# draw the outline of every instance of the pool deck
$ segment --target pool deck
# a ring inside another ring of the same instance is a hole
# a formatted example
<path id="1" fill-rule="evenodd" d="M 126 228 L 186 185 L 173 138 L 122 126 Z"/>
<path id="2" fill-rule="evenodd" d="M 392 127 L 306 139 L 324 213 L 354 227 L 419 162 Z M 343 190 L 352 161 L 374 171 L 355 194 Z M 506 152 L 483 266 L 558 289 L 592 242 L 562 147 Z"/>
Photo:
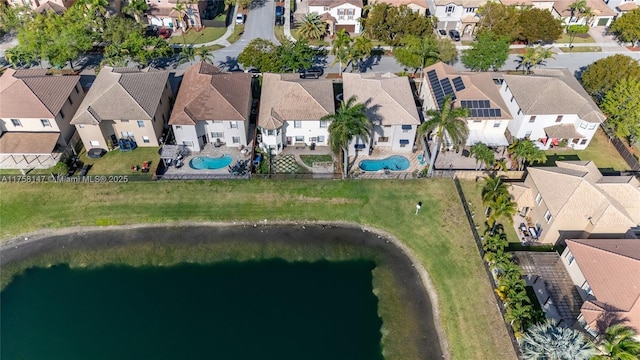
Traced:
<path id="1" fill-rule="evenodd" d="M 186 177 L 190 175 L 217 177 L 223 178 L 226 177 L 232 178 L 236 177 L 229 173 L 228 166 L 226 166 L 220 169 L 204 169 L 200 170 L 191 168 L 189 164 L 192 159 L 199 156 L 205 156 L 214 158 L 223 156 L 224 155 L 230 155 L 232 158 L 230 165 L 236 164 L 239 160 L 244 161 L 250 159 L 250 151 L 242 155 L 240 148 L 223 146 L 215 147 L 211 144 L 206 144 L 204 148 L 199 152 L 190 154 L 183 159 L 185 165 L 178 169 L 174 166 L 170 166 L 162 177 L 169 178 L 177 178 Z"/>
<path id="2" fill-rule="evenodd" d="M 364 171 L 359 168 L 359 163 L 363 160 L 381 160 L 393 156 L 402 156 L 408 159 L 410 164 L 408 169 L 400 171 L 391 171 L 391 173 L 412 173 L 415 171 L 421 171 L 428 163 L 428 157 L 422 164 L 418 157 L 421 157 L 422 151 L 411 152 L 413 151 L 401 152 L 394 151 L 390 148 L 382 147 L 375 147 L 371 155 L 365 152 L 358 152 L 356 156 L 349 156 L 349 165 L 352 173 L 354 172 L 359 173 L 384 174 L 386 170 L 372 171 Z"/>

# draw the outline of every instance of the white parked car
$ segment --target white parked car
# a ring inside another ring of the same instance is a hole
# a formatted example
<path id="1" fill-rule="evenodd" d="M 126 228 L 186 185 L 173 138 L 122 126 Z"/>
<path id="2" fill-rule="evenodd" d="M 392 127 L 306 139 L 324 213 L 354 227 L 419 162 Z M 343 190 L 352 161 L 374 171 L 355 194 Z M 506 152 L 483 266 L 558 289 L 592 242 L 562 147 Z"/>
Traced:
<path id="1" fill-rule="evenodd" d="M 237 14 L 236 19 L 236 24 L 244 24 L 246 16 L 245 14 Z"/>

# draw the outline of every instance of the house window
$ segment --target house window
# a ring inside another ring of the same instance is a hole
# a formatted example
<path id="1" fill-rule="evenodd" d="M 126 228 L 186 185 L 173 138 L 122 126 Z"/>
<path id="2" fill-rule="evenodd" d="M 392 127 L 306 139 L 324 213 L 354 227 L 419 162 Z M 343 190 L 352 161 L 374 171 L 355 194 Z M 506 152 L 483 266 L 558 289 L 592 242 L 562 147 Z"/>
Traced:
<path id="1" fill-rule="evenodd" d="M 572 253 L 569 251 L 567 255 L 567 259 L 570 266 L 574 261 L 575 259 Z"/>
<path id="2" fill-rule="evenodd" d="M 301 121 L 294 121 L 294 128 L 301 128 Z"/>
<path id="3" fill-rule="evenodd" d="M 75 92 L 78 93 L 79 93 L 79 89 L 77 85 L 75 88 Z"/>
<path id="4" fill-rule="evenodd" d="M 98 147 L 100 145 L 99 141 L 93 140 L 91 140 L 90 143 L 91 146 L 94 147 Z"/>
<path id="5" fill-rule="evenodd" d="M 328 6 L 324 6 L 324 11 L 330 11 L 330 7 Z"/>
<path id="6" fill-rule="evenodd" d="M 324 143 L 325 141 L 325 136 L 318 136 L 317 139 L 318 143 Z"/>
<path id="7" fill-rule="evenodd" d="M 156 116 L 154 116 L 152 120 L 154 124 L 156 121 Z"/>
<path id="8" fill-rule="evenodd" d="M 15 127 L 22 127 L 22 125 L 19 119 L 11 119 L 12 125 Z"/>
<path id="9" fill-rule="evenodd" d="M 476 8 L 465 8 L 465 13 L 474 13 L 476 10 Z"/>
<path id="10" fill-rule="evenodd" d="M 552 217 L 551 213 L 547 210 L 545 213 L 544 217 L 547 223 L 549 223 L 551 221 Z"/>
<path id="11" fill-rule="evenodd" d="M 587 293 L 587 294 L 592 295 L 592 291 L 590 285 L 585 280 L 585 282 L 581 288 Z"/>
<path id="12" fill-rule="evenodd" d="M 148 136 L 142 136 L 143 142 L 144 143 L 150 143 L 150 140 Z"/>
<path id="13" fill-rule="evenodd" d="M 43 127 L 51 127 L 50 121 L 47 119 L 40 119 L 41 123 Z"/>
<path id="14" fill-rule="evenodd" d="M 405 146 L 409 145 L 410 141 L 405 139 L 402 139 L 398 142 L 400 143 L 400 147 L 407 147 Z"/>
<path id="15" fill-rule="evenodd" d="M 230 124 L 230 128 L 238 128 L 238 122 L 236 121 L 231 121 Z"/>
<path id="16" fill-rule="evenodd" d="M 296 136 L 295 139 L 296 142 L 304 142 L 304 136 Z"/>
<path id="17" fill-rule="evenodd" d="M 267 130 L 267 134 L 268 136 L 272 136 L 274 135 L 274 131 L 272 130 Z"/>
<path id="18" fill-rule="evenodd" d="M 211 138 L 217 139 L 222 138 L 224 138 L 224 133 L 222 132 L 211 132 Z"/>
<path id="19" fill-rule="evenodd" d="M 499 128 L 501 124 L 501 121 L 494 121 L 493 127 L 495 128 Z"/>
<path id="20" fill-rule="evenodd" d="M 538 193 L 535 199 L 536 204 L 539 205 L 541 203 L 542 199 L 542 197 L 540 193 Z"/>
<path id="21" fill-rule="evenodd" d="M 175 126 L 174 128 L 177 130 L 181 130 L 182 128 L 182 126 Z"/>
<path id="22" fill-rule="evenodd" d="M 519 108 L 517 113 L 518 115 L 522 114 L 522 112 L 520 108 Z"/>
<path id="23" fill-rule="evenodd" d="M 581 121 L 579 127 L 583 129 L 587 129 L 587 122 L 585 121 Z"/>
<path id="24" fill-rule="evenodd" d="M 596 123 L 589 123 L 587 128 L 588 130 L 592 130 L 596 129 L 597 125 Z"/>
<path id="25" fill-rule="evenodd" d="M 217 120 L 218 121 L 215 120 L 211 122 L 214 124 L 221 124 L 222 122 L 223 121 Z"/>
<path id="26" fill-rule="evenodd" d="M 446 13 L 453 13 L 455 9 L 455 5 L 448 5 L 446 8 Z"/>
<path id="27" fill-rule="evenodd" d="M 137 124 L 139 128 L 144 128 L 145 126 L 144 122 L 143 120 L 139 120 L 138 119 Z"/>
<path id="28" fill-rule="evenodd" d="M 527 131 L 525 134 L 525 138 L 529 139 L 532 133 L 532 131 Z"/>
<path id="29" fill-rule="evenodd" d="M 588 140 L 587 139 L 583 139 L 580 141 L 580 145 L 584 145 L 586 144 Z"/>
<path id="30" fill-rule="evenodd" d="M 483 120 L 475 119 L 474 118 L 473 123 L 481 123 L 482 121 Z"/>
<path id="31" fill-rule="evenodd" d="M 61 110 L 60 113 L 61 118 L 65 118 L 64 112 Z"/>
<path id="32" fill-rule="evenodd" d="M 512 96 L 510 102 L 513 102 L 514 100 L 514 96 Z"/>
<path id="33" fill-rule="evenodd" d="M 327 121 L 325 120 L 320 120 L 320 128 L 327 128 Z"/>
<path id="34" fill-rule="evenodd" d="M 85 128 L 85 125 L 82 125 L 82 124 L 77 127 L 81 128 Z"/>
<path id="35" fill-rule="evenodd" d="M 561 122 L 563 118 L 563 117 L 564 116 L 561 115 L 557 116 L 557 117 L 555 121 L 557 124 L 557 122 Z"/>
<path id="36" fill-rule="evenodd" d="M 73 102 L 70 96 L 68 99 L 69 104 L 72 105 L 73 105 Z"/>
<path id="37" fill-rule="evenodd" d="M 232 143 L 235 144 L 239 144 L 240 142 L 240 137 L 232 137 Z"/>
<path id="38" fill-rule="evenodd" d="M 403 125 L 401 126 L 403 133 L 408 133 L 411 129 L 412 131 L 412 126 L 410 125 Z"/>
<path id="39" fill-rule="evenodd" d="M 189 147 L 193 147 L 193 143 L 194 145 L 193 141 L 185 141 L 187 140 L 183 141 L 183 145 Z"/>
<path id="40" fill-rule="evenodd" d="M 378 143 L 379 142 L 385 143 L 389 141 L 389 138 L 387 137 L 379 137 L 378 139 Z"/>
<path id="41" fill-rule="evenodd" d="M 529 123 L 534 123 L 536 119 L 536 116 L 531 116 L 529 120 Z"/>

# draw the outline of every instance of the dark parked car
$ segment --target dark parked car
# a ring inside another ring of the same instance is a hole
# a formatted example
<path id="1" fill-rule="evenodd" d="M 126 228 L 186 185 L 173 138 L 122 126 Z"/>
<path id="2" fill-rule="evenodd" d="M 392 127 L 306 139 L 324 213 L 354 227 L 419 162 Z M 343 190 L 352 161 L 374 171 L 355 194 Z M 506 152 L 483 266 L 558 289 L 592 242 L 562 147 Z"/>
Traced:
<path id="1" fill-rule="evenodd" d="M 87 156 L 90 158 L 99 158 L 103 156 L 107 152 L 105 149 L 99 148 L 93 148 L 87 151 Z"/>
<path id="2" fill-rule="evenodd" d="M 305 78 L 310 79 L 317 79 L 322 76 L 324 72 L 322 68 L 314 68 L 316 67 L 305 70 L 299 70 L 300 78 L 305 79 Z"/>
<path id="3" fill-rule="evenodd" d="M 283 16 L 278 16 L 280 17 L 276 17 L 275 21 L 275 25 L 278 26 L 283 26 L 285 22 L 285 20 Z"/>
<path id="4" fill-rule="evenodd" d="M 449 30 L 449 35 L 452 40 L 456 41 L 460 41 L 460 33 L 456 30 Z"/>
<path id="5" fill-rule="evenodd" d="M 438 35 L 441 37 L 446 38 L 447 36 L 447 34 L 446 30 L 442 29 L 438 29 Z"/>
<path id="6" fill-rule="evenodd" d="M 161 28 L 159 32 L 159 36 L 163 38 L 164 39 L 168 39 L 170 36 L 171 38 L 172 30 L 169 28 Z"/>
<path id="7" fill-rule="evenodd" d="M 284 7 L 280 6 L 276 6 L 275 9 L 275 15 L 276 17 L 280 17 L 284 15 Z"/>
<path id="8" fill-rule="evenodd" d="M 145 36 L 150 37 L 154 37 L 159 36 L 160 29 L 155 25 L 150 25 L 146 27 L 145 32 Z"/>

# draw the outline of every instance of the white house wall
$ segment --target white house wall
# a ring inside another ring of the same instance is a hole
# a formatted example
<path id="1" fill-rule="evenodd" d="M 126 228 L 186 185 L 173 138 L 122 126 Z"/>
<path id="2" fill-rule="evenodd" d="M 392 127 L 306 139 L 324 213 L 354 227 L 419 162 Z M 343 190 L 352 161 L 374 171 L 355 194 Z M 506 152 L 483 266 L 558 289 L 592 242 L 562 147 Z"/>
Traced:
<path id="1" fill-rule="evenodd" d="M 328 13 L 336 19 L 335 25 L 353 25 L 355 28 L 355 34 L 360 33 L 360 20 L 362 9 L 351 4 L 346 3 L 332 8 L 321 6 L 309 6 L 308 13 L 315 13 L 321 15 L 324 13 Z M 345 14 L 349 11 L 346 10 L 353 10 L 354 15 L 343 15 L 338 15 L 338 9 L 344 10 Z"/>
<path id="2" fill-rule="evenodd" d="M 438 23 L 445 23 L 444 27 L 438 26 L 438 28 L 448 29 L 446 30 L 454 29 L 461 30 L 461 19 L 464 14 L 464 7 L 453 3 L 451 3 L 445 6 L 435 6 L 435 15 L 438 19 Z M 448 6 L 454 6 L 453 12 L 446 12 Z"/>
<path id="3" fill-rule="evenodd" d="M 582 288 L 586 281 L 586 279 L 583 274 L 577 262 L 574 258 L 572 261 L 573 256 L 569 248 L 570 247 L 566 247 L 561 256 L 561 259 L 572 281 L 579 293 L 582 299 L 585 300 L 587 296 L 586 292 Z"/>
<path id="4" fill-rule="evenodd" d="M 295 121 L 287 121 L 284 127 L 285 135 L 285 139 L 291 137 L 291 146 L 297 142 L 296 137 L 303 137 L 303 142 L 307 145 L 311 145 L 311 143 L 315 143 L 318 145 L 323 146 L 328 144 L 329 135 L 328 128 L 331 122 L 325 122 L 326 126 L 323 128 L 320 127 L 320 121 L 300 121 L 301 128 L 295 128 Z M 324 137 L 323 142 L 319 141 L 318 137 Z"/>
<path id="5" fill-rule="evenodd" d="M 198 138 L 197 132 L 196 125 L 172 125 L 176 144 L 180 145 L 184 145 L 188 147 L 192 152 L 198 152 L 203 145 L 202 140 Z"/>

